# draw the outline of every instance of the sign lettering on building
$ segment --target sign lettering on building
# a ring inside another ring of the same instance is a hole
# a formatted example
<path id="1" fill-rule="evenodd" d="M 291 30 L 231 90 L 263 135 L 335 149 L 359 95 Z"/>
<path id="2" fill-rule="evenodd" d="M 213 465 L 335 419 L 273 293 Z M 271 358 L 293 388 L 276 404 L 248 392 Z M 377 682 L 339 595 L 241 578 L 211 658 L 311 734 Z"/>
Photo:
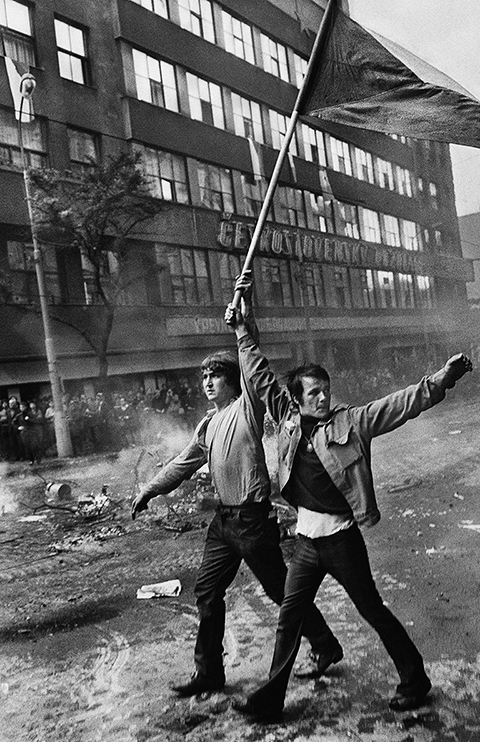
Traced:
<path id="1" fill-rule="evenodd" d="M 430 259 L 422 253 L 346 239 L 284 227 L 266 225 L 263 230 L 258 249 L 261 254 L 292 256 L 311 262 L 405 273 L 442 275 L 465 280 L 468 270 L 461 258 L 449 255 L 448 266 L 444 262 Z M 250 244 L 254 229 L 254 225 L 248 222 L 224 218 L 220 223 L 217 239 L 218 243 L 226 249 L 244 251 Z"/>

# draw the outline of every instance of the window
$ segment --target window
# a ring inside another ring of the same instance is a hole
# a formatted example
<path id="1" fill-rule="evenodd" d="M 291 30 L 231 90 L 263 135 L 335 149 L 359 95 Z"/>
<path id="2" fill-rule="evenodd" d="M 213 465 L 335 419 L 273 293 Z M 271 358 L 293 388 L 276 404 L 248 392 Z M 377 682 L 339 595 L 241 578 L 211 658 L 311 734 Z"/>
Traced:
<path id="1" fill-rule="evenodd" d="M 271 109 L 270 109 L 269 113 L 272 141 L 273 148 L 280 150 L 282 146 L 285 134 L 287 130 L 287 117 Z M 290 153 L 297 156 L 297 145 L 295 135 L 294 133 L 289 146 Z"/>
<path id="2" fill-rule="evenodd" d="M 173 303 L 177 305 L 193 306 L 198 305 L 209 305 L 213 303 L 211 280 L 209 272 L 206 253 L 188 248 L 178 248 L 169 246 L 166 250 L 172 284 Z"/>
<path id="3" fill-rule="evenodd" d="M 149 181 L 152 195 L 165 200 L 180 203 L 189 203 L 189 196 L 186 169 L 184 158 L 174 154 L 136 144 L 135 150 L 142 153 L 142 166 Z"/>
<path id="4" fill-rule="evenodd" d="M 396 170 L 397 187 L 399 194 L 407 196 L 411 198 L 413 194 L 411 174 L 409 170 L 397 165 Z"/>
<path id="5" fill-rule="evenodd" d="M 248 174 L 242 173 L 242 188 L 245 214 L 248 216 L 258 217 L 262 208 L 267 188 L 266 180 L 263 177 L 261 180 L 255 179 L 252 175 Z M 271 209 L 269 218 L 271 219 Z"/>
<path id="6" fill-rule="evenodd" d="M 394 281 L 394 276 L 393 272 L 377 271 L 377 276 L 379 288 L 379 296 L 380 300 L 379 304 L 381 308 L 396 308 L 396 301 Z"/>
<path id="7" fill-rule="evenodd" d="M 414 307 L 414 293 L 413 276 L 409 274 L 398 273 L 399 291 L 399 304 L 400 308 L 409 309 Z"/>
<path id="8" fill-rule="evenodd" d="M 200 193 L 200 200 L 199 205 L 215 210 L 228 212 L 232 213 L 234 211 L 233 192 L 231 173 L 232 172 L 228 169 L 200 162 L 197 165 L 198 182 Z"/>
<path id="9" fill-rule="evenodd" d="M 303 263 L 301 270 L 303 270 L 304 289 L 303 293 L 304 301 L 309 306 L 325 306 L 325 292 L 323 270 L 322 266 L 317 263 Z"/>
<path id="10" fill-rule="evenodd" d="M 249 137 L 261 143 L 264 143 L 263 129 L 261 116 L 261 112 L 259 104 L 255 102 L 242 97 L 236 93 L 232 93 L 232 101 L 234 120 L 234 126 L 235 132 L 238 136 Z"/>
<path id="11" fill-rule="evenodd" d="M 209 41 L 215 44 L 215 35 L 213 21 L 212 4 L 207 0 L 178 0 L 180 20 L 180 24 L 182 28 L 186 29 L 192 33 Z"/>
<path id="12" fill-rule="evenodd" d="M 263 64 L 263 70 L 276 76 L 289 83 L 289 78 L 286 48 L 282 45 L 276 42 L 262 33 L 261 36 L 261 44 Z"/>
<path id="13" fill-rule="evenodd" d="M 7 280 L 12 302 L 19 304 L 26 304 L 39 303 L 38 290 L 33 254 L 33 245 L 15 241 L 7 241 L 7 250 L 9 273 Z M 43 266 L 49 303 L 59 303 L 61 299 L 55 250 L 49 247 L 43 251 Z"/>
<path id="14" fill-rule="evenodd" d="M 356 170 L 356 174 L 358 179 L 374 184 L 375 180 L 373 162 L 373 158 L 371 154 L 357 147 L 354 147 Z"/>
<path id="15" fill-rule="evenodd" d="M 310 192 L 309 194 L 311 207 L 315 223 L 315 228 L 319 229 L 322 232 L 327 232 L 334 233 L 332 201 L 326 198 L 322 195 L 318 195 Z"/>
<path id="16" fill-rule="evenodd" d="M 420 306 L 425 309 L 429 309 L 433 307 L 433 294 L 431 280 L 429 276 L 418 275 L 416 278 L 420 302 Z"/>
<path id="17" fill-rule="evenodd" d="M 376 305 L 374 283 L 372 270 L 368 269 L 360 269 L 360 282 L 361 288 L 362 306 L 365 308 L 375 308 Z"/>
<path id="18" fill-rule="evenodd" d="M 399 220 L 395 217 L 391 215 L 384 214 L 383 219 L 385 235 L 385 240 L 387 245 L 397 247 L 401 247 L 401 242 Z"/>
<path id="19" fill-rule="evenodd" d="M 97 160 L 97 148 L 95 135 L 84 131 L 68 127 L 67 131 L 68 137 L 70 164 L 70 170 L 72 174 L 79 176 L 86 172 L 90 168 L 94 165 Z"/>
<path id="20" fill-rule="evenodd" d="M 347 308 L 351 306 L 351 297 L 350 284 L 348 270 L 346 267 L 337 267 L 334 272 L 334 283 L 335 303 L 338 308 Z"/>
<path id="21" fill-rule="evenodd" d="M 177 87 L 174 66 L 164 61 L 155 59 L 136 49 L 132 49 L 134 70 L 136 85 L 138 99 L 178 112 L 179 108 L 178 101 Z"/>
<path id="22" fill-rule="evenodd" d="M 326 165 L 326 158 L 324 136 L 322 131 L 313 128 L 305 124 L 302 124 L 302 132 L 305 155 L 305 159 L 318 165 L 325 167 Z"/>
<path id="23" fill-rule="evenodd" d="M 278 188 L 278 196 L 275 211 L 277 221 L 294 226 L 306 227 L 306 216 L 302 190 L 282 186 Z"/>
<path id="24" fill-rule="evenodd" d="M 86 42 L 85 32 L 79 27 L 55 18 L 55 31 L 59 69 L 59 73 L 61 77 L 72 81 L 84 85 L 88 82 Z"/>
<path id="25" fill-rule="evenodd" d="M 301 88 L 305 77 L 308 65 L 308 61 L 295 53 L 293 53 L 294 64 L 295 80 L 295 84 L 297 88 Z"/>
<path id="26" fill-rule="evenodd" d="M 430 182 L 429 184 L 429 188 L 430 202 L 433 208 L 438 209 L 439 204 L 438 203 L 438 193 L 436 184 L 434 182 Z"/>
<path id="27" fill-rule="evenodd" d="M 260 264 L 265 306 L 272 307 L 293 306 L 293 297 L 291 273 L 289 261 L 284 260 L 260 257 Z"/>
<path id="28" fill-rule="evenodd" d="M 219 268 L 223 301 L 227 305 L 232 299 L 233 293 L 234 291 L 235 279 L 241 272 L 239 256 L 233 254 L 220 252 L 218 254 Z"/>
<path id="29" fill-rule="evenodd" d="M 235 18 L 225 11 L 222 11 L 222 15 L 225 43 L 225 47 L 227 51 L 252 64 L 255 64 L 252 28 L 247 24 Z"/>
<path id="30" fill-rule="evenodd" d="M 357 239 L 359 239 L 360 235 L 358 219 L 358 214 L 356 205 L 339 202 L 337 202 L 338 215 L 337 224 L 337 233 L 346 236 Z"/>
<path id="31" fill-rule="evenodd" d="M 421 248 L 419 236 L 421 230 L 416 223 L 408 220 L 400 220 L 402 233 L 402 245 L 408 250 L 418 251 Z"/>
<path id="32" fill-rule="evenodd" d="M 379 185 L 383 188 L 390 190 L 395 190 L 395 186 L 393 174 L 393 167 L 391 162 L 386 161 L 381 158 L 377 158 L 377 168 Z"/>
<path id="33" fill-rule="evenodd" d="M 12 111 L 0 108 L 0 164 L 22 168 L 23 166 L 19 141 L 18 124 Z M 32 122 L 22 128 L 22 135 L 27 163 L 32 167 L 47 167 L 47 156 L 44 132 L 41 121 L 37 118 Z"/>
<path id="34" fill-rule="evenodd" d="M 168 18 L 168 11 L 167 0 L 134 0 L 132 1 L 151 11 L 163 17 Z"/>
<path id="35" fill-rule="evenodd" d="M 330 136 L 330 141 L 332 160 L 332 166 L 334 170 L 348 175 L 352 175 L 352 167 L 349 147 L 348 143 L 337 139 L 334 137 Z"/>
<path id="36" fill-rule="evenodd" d="M 5 56 L 11 59 L 25 64 L 29 66 L 35 66 L 35 55 L 32 34 L 32 27 L 29 7 L 23 3 L 15 0 L 0 0 L 0 31 L 3 42 L 3 52 Z"/>
<path id="37" fill-rule="evenodd" d="M 215 83 L 209 82 L 190 73 L 186 74 L 191 116 L 192 118 L 217 127 L 224 129 L 225 125 L 221 88 Z"/>
<path id="38" fill-rule="evenodd" d="M 379 243 L 381 242 L 381 234 L 379 213 L 363 207 L 359 207 L 359 213 L 361 225 L 361 235 L 364 240 Z"/>

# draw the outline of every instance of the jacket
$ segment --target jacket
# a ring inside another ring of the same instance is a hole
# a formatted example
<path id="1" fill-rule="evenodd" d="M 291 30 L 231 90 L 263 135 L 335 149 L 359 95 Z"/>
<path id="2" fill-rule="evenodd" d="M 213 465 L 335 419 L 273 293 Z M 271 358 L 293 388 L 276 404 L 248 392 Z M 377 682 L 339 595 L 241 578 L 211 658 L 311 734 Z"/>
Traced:
<path id="1" fill-rule="evenodd" d="M 332 408 L 330 419 L 324 424 L 317 425 L 311 439 L 315 450 L 326 470 L 351 507 L 356 522 L 363 526 L 373 526 L 380 518 L 374 489 L 371 465 L 371 441 L 375 437 L 394 430 L 444 399 L 447 388 L 455 386 L 451 378 L 443 369 L 431 376 L 425 377 L 418 383 L 361 406 L 351 406 L 340 404 Z M 295 455 L 301 436 L 300 413 L 286 389 L 280 386 L 267 361 L 249 334 L 238 339 L 239 358 L 242 372 L 251 382 L 278 426 L 279 484 L 281 493 L 286 501 L 290 500 L 289 484 Z"/>

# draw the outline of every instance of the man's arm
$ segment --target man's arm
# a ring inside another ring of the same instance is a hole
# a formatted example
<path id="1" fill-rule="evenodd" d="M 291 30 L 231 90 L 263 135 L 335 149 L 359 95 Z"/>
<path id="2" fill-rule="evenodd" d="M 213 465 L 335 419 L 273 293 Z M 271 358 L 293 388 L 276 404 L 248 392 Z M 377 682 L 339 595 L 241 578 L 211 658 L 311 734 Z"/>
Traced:
<path id="1" fill-rule="evenodd" d="M 236 333 L 240 366 L 244 377 L 252 384 L 256 394 L 265 405 L 273 419 L 277 422 L 281 419 L 290 405 L 290 400 L 286 391 L 282 389 L 270 367 L 267 359 L 262 354 L 250 333 L 241 309 L 235 308 L 230 303 L 225 310 L 225 321 Z M 243 290 L 243 276 L 236 281 L 235 290 Z"/>
<path id="2" fill-rule="evenodd" d="M 435 405 L 445 398 L 447 389 L 454 387 L 456 382 L 472 369 L 472 364 L 469 358 L 464 354 L 456 354 L 447 361 L 444 367 L 431 376 L 424 377 L 419 384 L 410 386 L 362 406 L 352 408 L 352 414 L 365 433 L 371 437 L 377 436 L 391 431 Z"/>
<path id="3" fill-rule="evenodd" d="M 208 422 L 204 419 L 197 428 L 193 437 L 187 447 L 155 475 L 152 480 L 143 486 L 132 502 L 131 511 L 132 519 L 135 519 L 137 513 L 147 509 L 148 503 L 153 497 L 170 493 L 184 481 L 192 476 L 207 460 L 207 454 L 204 448 L 200 445 L 198 435 L 203 430 Z"/>

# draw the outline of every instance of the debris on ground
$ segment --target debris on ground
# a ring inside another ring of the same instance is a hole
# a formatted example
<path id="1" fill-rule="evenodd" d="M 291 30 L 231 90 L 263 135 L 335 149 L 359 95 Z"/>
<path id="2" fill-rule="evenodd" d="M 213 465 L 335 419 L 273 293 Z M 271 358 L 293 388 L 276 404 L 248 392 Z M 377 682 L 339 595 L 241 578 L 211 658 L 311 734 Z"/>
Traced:
<path id="1" fill-rule="evenodd" d="M 418 478 L 410 477 L 406 477 L 400 484 L 392 486 L 387 490 L 389 493 L 393 493 L 398 492 L 416 487 L 422 485 L 422 479 Z"/>
<path id="2" fill-rule="evenodd" d="M 136 595 L 137 599 L 147 599 L 159 597 L 175 597 L 179 595 L 182 588 L 180 580 L 176 579 L 172 579 L 167 581 L 151 584 L 141 586 L 137 591 Z"/>

